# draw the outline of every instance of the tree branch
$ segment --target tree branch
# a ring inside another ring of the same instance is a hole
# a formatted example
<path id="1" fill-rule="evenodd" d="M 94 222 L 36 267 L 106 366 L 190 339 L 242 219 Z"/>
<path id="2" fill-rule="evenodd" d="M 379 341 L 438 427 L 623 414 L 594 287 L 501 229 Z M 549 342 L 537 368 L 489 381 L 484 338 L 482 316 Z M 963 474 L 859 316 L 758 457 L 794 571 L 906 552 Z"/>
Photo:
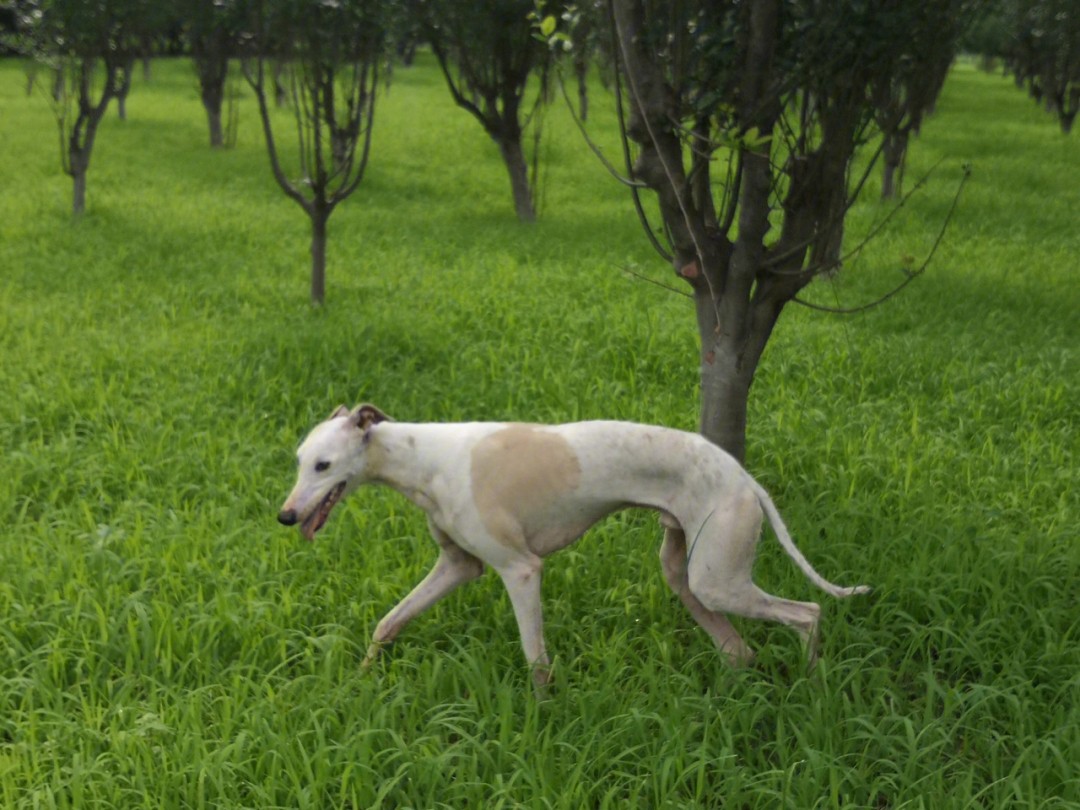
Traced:
<path id="1" fill-rule="evenodd" d="M 971 174 L 971 166 L 966 164 L 964 168 L 964 172 L 949 210 L 940 230 L 926 258 L 918 270 L 911 272 L 905 271 L 906 276 L 905 280 L 892 290 L 879 298 L 867 304 L 852 308 L 833 308 L 811 303 L 794 296 L 791 300 L 805 307 L 834 314 L 855 314 L 877 306 L 881 304 L 895 296 L 916 278 L 924 273 L 942 240 L 956 208 L 963 188 Z"/>

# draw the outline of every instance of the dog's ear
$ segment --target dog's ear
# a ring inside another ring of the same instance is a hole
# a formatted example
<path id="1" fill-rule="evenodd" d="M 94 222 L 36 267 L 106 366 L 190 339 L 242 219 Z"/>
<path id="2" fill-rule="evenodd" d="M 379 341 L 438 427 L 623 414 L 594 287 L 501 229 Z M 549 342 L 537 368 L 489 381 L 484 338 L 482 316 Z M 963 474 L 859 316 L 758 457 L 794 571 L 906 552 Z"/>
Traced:
<path id="1" fill-rule="evenodd" d="M 358 428 L 366 431 L 371 425 L 386 421 L 394 421 L 379 409 L 373 405 L 367 404 L 361 404 L 352 414 L 352 419 Z"/>
<path id="2" fill-rule="evenodd" d="M 328 417 L 331 419 L 349 415 L 350 413 L 349 409 L 343 404 L 337 407 L 333 413 Z"/>

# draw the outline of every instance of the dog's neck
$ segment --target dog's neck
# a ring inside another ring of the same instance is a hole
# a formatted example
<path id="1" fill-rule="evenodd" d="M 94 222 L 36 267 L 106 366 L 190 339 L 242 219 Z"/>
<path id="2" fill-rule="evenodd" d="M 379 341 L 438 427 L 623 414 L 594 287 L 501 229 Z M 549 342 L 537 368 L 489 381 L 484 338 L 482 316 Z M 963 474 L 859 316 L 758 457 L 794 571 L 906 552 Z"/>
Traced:
<path id="1" fill-rule="evenodd" d="M 442 425 L 389 422 L 382 422 L 370 429 L 367 438 L 368 469 L 371 475 L 370 481 L 388 486 L 401 493 L 426 511 L 430 511 L 435 502 L 431 484 L 445 458 Z"/>

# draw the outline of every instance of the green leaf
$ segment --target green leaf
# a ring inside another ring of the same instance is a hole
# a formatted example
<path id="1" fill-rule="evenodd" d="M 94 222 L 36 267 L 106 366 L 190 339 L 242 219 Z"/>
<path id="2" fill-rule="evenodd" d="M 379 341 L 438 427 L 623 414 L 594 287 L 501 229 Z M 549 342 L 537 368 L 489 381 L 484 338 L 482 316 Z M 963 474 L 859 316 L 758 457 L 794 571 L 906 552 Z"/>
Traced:
<path id="1" fill-rule="evenodd" d="M 546 16 L 541 24 L 541 33 L 546 37 L 550 36 L 555 30 L 557 23 L 555 16 Z"/>

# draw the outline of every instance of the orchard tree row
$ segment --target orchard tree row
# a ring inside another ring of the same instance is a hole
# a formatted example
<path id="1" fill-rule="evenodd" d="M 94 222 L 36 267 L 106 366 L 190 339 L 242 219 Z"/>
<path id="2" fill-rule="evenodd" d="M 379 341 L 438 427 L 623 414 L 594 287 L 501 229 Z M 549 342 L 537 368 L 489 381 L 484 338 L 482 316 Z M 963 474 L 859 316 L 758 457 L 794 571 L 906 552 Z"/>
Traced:
<path id="1" fill-rule="evenodd" d="M 323 302 L 327 218 L 361 181 L 369 158 L 378 95 L 395 59 L 407 60 L 419 42 L 431 47 L 455 102 L 478 120 L 505 160 L 518 218 L 528 222 L 536 216 L 525 135 L 541 106 L 567 93 L 563 78 L 579 80 L 575 117 L 587 139 L 588 95 L 582 78 L 596 62 L 618 113 L 623 155 L 618 168 L 596 151 L 632 196 L 646 235 L 695 303 L 702 388 L 701 433 L 742 460 L 744 454 L 747 398 L 759 360 L 784 308 L 819 274 L 837 271 L 846 258 L 842 248 L 845 216 L 881 157 L 884 196 L 898 194 L 906 145 L 934 104 L 968 22 L 979 7 L 977 0 L 589 0 L 576 5 L 538 0 L 15 0 L 18 49 L 54 68 L 59 126 L 64 134 L 65 168 L 75 181 L 75 211 L 81 210 L 94 134 L 110 100 L 122 96 L 136 62 L 153 48 L 178 44 L 195 65 L 214 145 L 224 142 L 221 108 L 229 60 L 236 60 L 256 96 L 273 176 L 312 220 L 312 300 Z M 279 158 L 270 106 L 286 103 L 298 119 L 300 177 L 288 177 Z M 655 194 L 662 223 L 649 223 L 640 197 Z M 906 270 L 903 285 L 919 274 Z"/>
<path id="2" fill-rule="evenodd" d="M 963 40 L 965 49 L 986 57 L 988 66 L 1000 60 L 1015 79 L 1018 87 L 1026 88 L 1032 97 L 1057 118 L 1063 132 L 1069 133 L 1080 110 L 1080 4 L 1074 0 L 994 0 L 985 5 Z"/>

